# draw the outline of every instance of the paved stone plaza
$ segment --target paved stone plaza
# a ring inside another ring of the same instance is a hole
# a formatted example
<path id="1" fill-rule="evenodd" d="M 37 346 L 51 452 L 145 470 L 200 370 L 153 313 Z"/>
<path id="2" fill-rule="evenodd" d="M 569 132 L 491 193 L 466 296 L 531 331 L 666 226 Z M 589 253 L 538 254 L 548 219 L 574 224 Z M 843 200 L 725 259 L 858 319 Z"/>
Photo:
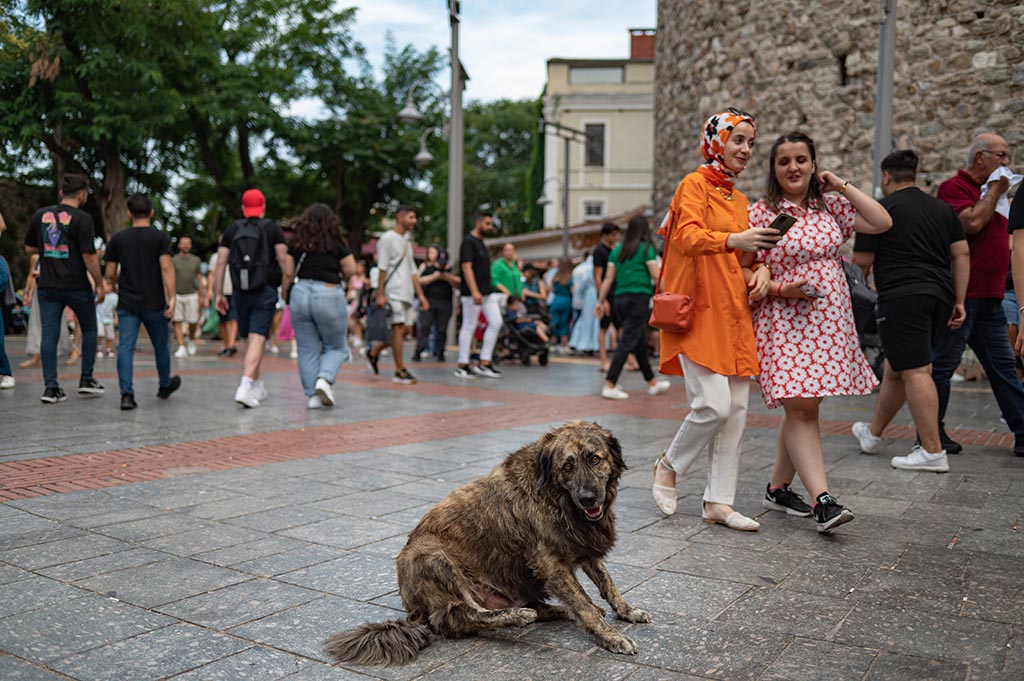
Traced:
<path id="1" fill-rule="evenodd" d="M 345 366 L 336 385 L 337 408 L 307 412 L 293 360 L 269 357 L 263 366 L 271 397 L 258 410 L 243 410 L 232 401 L 241 360 L 217 360 L 208 342 L 196 358 L 175 361 L 185 384 L 167 403 L 158 401 L 151 354 L 137 355 L 137 411 L 119 412 L 114 359 L 98 359 L 97 374 L 108 393 L 86 400 L 73 394 L 78 372 L 61 372 L 68 402 L 43 406 L 40 370 L 16 370 L 18 385 L 0 398 L 0 679 L 427 679 L 644 681 L 698 679 L 1024 679 L 1024 459 L 1012 457 L 1012 443 L 985 383 L 957 385 L 949 416 L 950 433 L 966 444 L 946 475 L 894 471 L 888 457 L 908 452 L 914 438 L 904 411 L 881 455 L 862 455 L 848 430 L 853 420 L 869 420 L 875 398 L 834 398 L 824 404 L 823 436 L 831 490 L 857 517 L 830 537 L 817 535 L 813 521 L 761 510 L 760 502 L 773 460 L 778 417 L 753 396 L 736 508 L 763 523 L 757 533 L 739 533 L 699 520 L 703 465 L 680 484 L 680 514 L 665 519 L 650 496 L 651 468 L 684 417 L 685 401 L 680 379 L 669 394 L 649 398 L 638 375 L 626 373 L 621 384 L 633 397 L 622 403 L 598 398 L 602 377 L 593 361 L 555 359 L 547 368 L 507 365 L 503 380 L 458 381 L 450 364 L 411 364 L 421 383 L 410 387 L 391 384 L 387 358 L 377 379 L 360 364 Z M 331 666 L 319 648 L 326 636 L 358 624 L 402 616 L 392 560 L 423 513 L 451 490 L 491 469 L 503 456 L 557 424 L 575 418 L 596 420 L 621 438 L 629 466 L 615 508 L 620 539 L 607 565 L 629 602 L 654 614 L 651 624 L 613 623 L 639 644 L 637 657 L 610 655 L 574 624 L 545 622 L 480 638 L 435 642 L 409 667 L 367 668 Z M 20 361 L 22 345 L 16 338 L 7 344 L 13 362 Z"/>

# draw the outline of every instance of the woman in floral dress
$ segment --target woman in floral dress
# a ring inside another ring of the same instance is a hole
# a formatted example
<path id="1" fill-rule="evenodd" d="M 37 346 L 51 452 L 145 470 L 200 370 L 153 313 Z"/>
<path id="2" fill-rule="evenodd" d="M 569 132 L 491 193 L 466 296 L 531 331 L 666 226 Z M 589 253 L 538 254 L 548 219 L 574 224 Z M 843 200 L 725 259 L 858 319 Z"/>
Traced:
<path id="1" fill-rule="evenodd" d="M 854 231 L 881 234 L 892 226 L 890 215 L 878 202 L 832 172 L 818 169 L 813 140 L 801 132 L 790 132 L 777 139 L 772 147 L 764 197 L 748 207 L 749 227 L 767 227 L 781 212 L 798 219 L 776 246 L 758 257 L 770 270 L 769 295 L 754 307 L 755 335 L 761 372 L 759 381 L 763 397 L 769 408 L 784 407 L 775 465 L 763 504 L 765 508 L 803 517 L 814 515 L 819 532 L 826 532 L 854 518 L 852 513 L 837 503 L 828 492 L 819 426 L 819 406 L 824 396 L 869 394 L 878 383 L 858 344 L 848 287 L 840 260 L 842 247 Z M 789 486 L 797 473 L 815 503 L 810 508 Z"/>

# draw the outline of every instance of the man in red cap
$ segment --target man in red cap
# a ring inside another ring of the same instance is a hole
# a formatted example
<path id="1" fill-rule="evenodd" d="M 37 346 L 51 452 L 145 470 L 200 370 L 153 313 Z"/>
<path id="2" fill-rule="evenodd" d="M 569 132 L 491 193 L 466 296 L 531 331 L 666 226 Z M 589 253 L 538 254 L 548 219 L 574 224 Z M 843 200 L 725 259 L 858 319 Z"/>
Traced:
<path id="1" fill-rule="evenodd" d="M 221 314 L 226 314 L 228 303 L 222 292 L 225 270 L 230 266 L 233 291 L 231 304 L 236 309 L 239 337 L 248 338 L 241 382 L 235 394 L 235 401 L 248 408 L 256 408 L 268 395 L 260 376 L 260 366 L 266 339 L 269 336 L 278 298 L 277 288 L 285 281 L 290 281 L 292 274 L 288 265 L 286 240 L 279 223 L 265 218 L 266 201 L 259 189 L 249 189 L 242 196 L 242 209 L 244 219 L 236 221 L 222 236 L 218 247 L 214 289 L 217 293 L 216 307 Z"/>

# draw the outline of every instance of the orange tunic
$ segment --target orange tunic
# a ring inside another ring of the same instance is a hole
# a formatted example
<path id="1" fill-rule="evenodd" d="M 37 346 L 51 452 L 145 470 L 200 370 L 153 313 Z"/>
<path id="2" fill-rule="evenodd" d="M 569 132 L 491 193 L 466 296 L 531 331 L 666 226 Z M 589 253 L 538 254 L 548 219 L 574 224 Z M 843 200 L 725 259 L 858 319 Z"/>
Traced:
<path id="1" fill-rule="evenodd" d="M 740 253 L 725 246 L 729 234 L 745 231 L 748 226 L 747 197 L 738 190 L 732 190 L 732 201 L 726 198 L 710 177 L 699 169 L 684 178 L 677 188 L 670 207 L 670 219 L 659 233 L 665 237 L 672 226 L 671 243 L 666 243 L 667 265 L 661 290 L 691 295 L 694 299 L 693 324 L 686 335 L 660 331 L 660 371 L 665 374 L 682 375 L 681 366 L 676 356 L 680 354 L 720 375 L 737 376 L 754 376 L 759 374 L 756 345 L 746 287 L 739 260 Z"/>

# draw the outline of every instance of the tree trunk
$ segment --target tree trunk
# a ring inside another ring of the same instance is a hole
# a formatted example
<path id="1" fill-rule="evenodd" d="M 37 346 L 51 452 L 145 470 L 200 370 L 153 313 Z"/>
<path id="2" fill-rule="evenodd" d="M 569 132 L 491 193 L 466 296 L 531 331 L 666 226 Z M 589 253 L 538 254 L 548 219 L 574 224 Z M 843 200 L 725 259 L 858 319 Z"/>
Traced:
<path id="1" fill-rule="evenodd" d="M 108 142 L 103 144 L 103 152 L 105 168 L 102 186 L 100 190 L 98 199 L 100 206 L 102 225 L 101 232 L 105 232 L 105 236 L 107 240 L 116 233 L 130 224 L 130 218 L 126 203 L 126 194 L 125 190 L 126 174 L 124 166 L 115 147 Z"/>
<path id="2" fill-rule="evenodd" d="M 251 180 L 254 175 L 254 170 L 250 154 L 250 133 L 247 120 L 240 120 L 237 126 L 238 148 L 240 164 L 242 173 L 246 186 L 249 186 Z"/>

